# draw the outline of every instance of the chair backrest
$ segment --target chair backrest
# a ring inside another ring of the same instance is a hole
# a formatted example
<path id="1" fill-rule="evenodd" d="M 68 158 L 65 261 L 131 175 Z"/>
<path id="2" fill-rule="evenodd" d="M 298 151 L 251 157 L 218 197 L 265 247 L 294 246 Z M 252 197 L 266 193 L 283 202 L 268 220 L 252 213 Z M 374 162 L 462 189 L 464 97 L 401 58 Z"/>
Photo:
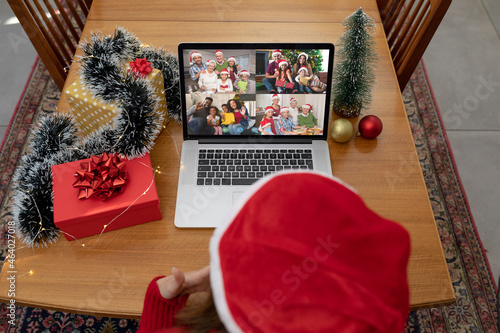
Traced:
<path id="1" fill-rule="evenodd" d="M 405 87 L 445 14 L 451 3 L 451 0 L 377 0 L 382 21 L 393 60 L 401 91 L 405 88 Z"/>
<path id="2" fill-rule="evenodd" d="M 92 0 L 7 0 L 12 9 L 46 67 L 60 90 L 62 90 L 67 76 L 67 71 L 72 62 L 74 54 L 90 8 Z"/>

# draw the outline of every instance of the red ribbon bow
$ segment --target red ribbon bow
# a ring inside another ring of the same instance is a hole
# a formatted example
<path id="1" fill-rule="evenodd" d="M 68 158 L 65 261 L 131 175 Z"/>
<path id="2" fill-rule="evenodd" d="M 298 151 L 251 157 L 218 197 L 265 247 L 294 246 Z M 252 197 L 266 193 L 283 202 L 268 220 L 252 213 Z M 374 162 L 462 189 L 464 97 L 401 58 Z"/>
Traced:
<path id="1" fill-rule="evenodd" d="M 220 85 L 221 88 L 225 89 L 229 88 L 229 85 Z"/>
<path id="2" fill-rule="evenodd" d="M 81 169 L 76 170 L 75 175 L 78 178 L 72 186 L 76 188 L 79 188 L 78 199 L 86 199 L 94 196 L 102 200 L 108 199 L 121 192 L 128 180 L 126 171 L 124 171 L 125 165 L 125 161 L 121 161 L 117 155 L 109 155 L 105 153 L 99 157 L 91 156 L 89 161 L 80 163 Z"/>
<path id="3" fill-rule="evenodd" d="M 151 63 L 147 61 L 145 56 L 145 58 L 138 58 L 137 57 L 135 61 L 130 62 L 130 67 L 129 72 L 132 72 L 145 76 L 153 70 L 152 66 L 151 68 Z"/>

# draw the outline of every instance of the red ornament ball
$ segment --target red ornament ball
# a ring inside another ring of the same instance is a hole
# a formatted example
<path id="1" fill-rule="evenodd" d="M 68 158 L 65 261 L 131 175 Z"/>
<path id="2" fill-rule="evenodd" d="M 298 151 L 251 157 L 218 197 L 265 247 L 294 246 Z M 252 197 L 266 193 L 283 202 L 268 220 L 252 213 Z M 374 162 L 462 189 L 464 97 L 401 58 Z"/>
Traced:
<path id="1" fill-rule="evenodd" d="M 365 138 L 370 139 L 376 138 L 382 131 L 383 127 L 382 121 L 377 116 L 371 115 L 370 115 L 363 117 L 360 121 L 358 127 L 358 134 Z"/>

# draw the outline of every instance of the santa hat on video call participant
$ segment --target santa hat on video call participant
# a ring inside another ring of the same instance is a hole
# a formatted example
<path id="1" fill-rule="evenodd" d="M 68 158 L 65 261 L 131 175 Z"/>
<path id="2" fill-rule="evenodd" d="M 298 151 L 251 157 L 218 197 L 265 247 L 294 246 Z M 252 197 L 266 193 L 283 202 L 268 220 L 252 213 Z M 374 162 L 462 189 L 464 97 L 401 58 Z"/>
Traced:
<path id="1" fill-rule="evenodd" d="M 216 229 L 210 243 L 210 276 L 212 292 L 218 315 L 227 330 L 231 332 L 354 332 L 400 333 L 404 328 L 409 310 L 409 291 L 407 281 L 407 266 L 410 250 L 409 233 L 401 226 L 377 215 L 366 206 L 357 192 L 334 177 L 307 171 L 289 171 L 264 178 L 253 185 L 235 207 L 231 218 L 222 221 L 222 225 Z M 271 196 L 285 198 L 294 206 L 279 205 L 267 210 Z"/>
<path id="2" fill-rule="evenodd" d="M 276 98 L 279 102 L 280 100 L 280 96 L 277 94 L 273 94 L 272 96 L 272 100 L 273 102 Z"/>
<path id="3" fill-rule="evenodd" d="M 270 112 L 270 111 L 274 113 L 274 108 L 273 110 L 272 106 L 269 106 L 265 108 L 265 113 Z"/>
<path id="4" fill-rule="evenodd" d="M 208 59 L 206 63 L 207 67 L 210 63 L 213 63 L 215 67 L 216 65 L 216 64 L 214 60 L 213 59 L 209 59 L 209 61 Z"/>
<path id="5" fill-rule="evenodd" d="M 306 108 L 310 110 L 311 113 L 312 111 L 312 106 L 309 104 L 304 104 L 303 106 L 302 104 L 302 109 Z"/>
<path id="6" fill-rule="evenodd" d="M 239 74 L 240 78 L 242 75 L 248 75 L 246 76 L 250 77 L 250 73 L 246 70 L 242 70 Z"/>
<path id="7" fill-rule="evenodd" d="M 288 62 L 286 60 L 282 59 L 278 60 L 278 66 L 281 67 L 282 65 L 286 65 L 288 68 Z"/>
<path id="8" fill-rule="evenodd" d="M 298 102 L 296 98 L 295 97 L 291 97 L 290 100 L 290 105 L 293 101 Z"/>
<path id="9" fill-rule="evenodd" d="M 227 68 L 223 68 L 220 72 L 220 74 L 225 74 L 229 75 L 229 70 L 228 72 Z"/>
<path id="10" fill-rule="evenodd" d="M 281 56 L 282 59 L 283 55 L 282 52 L 278 49 L 276 50 L 274 50 L 272 54 L 272 56 L 273 58 L 276 54 L 277 55 Z"/>
<path id="11" fill-rule="evenodd" d="M 301 66 L 298 71 L 299 75 L 301 71 L 304 71 L 306 76 L 307 75 L 309 74 L 308 71 L 307 67 L 303 66 Z"/>
<path id="12" fill-rule="evenodd" d="M 303 55 L 303 57 L 304 55 L 307 62 L 308 58 L 308 55 L 305 53 L 303 52 L 298 55 L 297 60 Z"/>
<path id="13" fill-rule="evenodd" d="M 285 106 L 286 107 L 282 107 L 280 110 L 280 114 L 284 111 L 289 111 L 289 108 Z"/>
<path id="14" fill-rule="evenodd" d="M 236 64 L 236 60 L 234 56 L 230 56 L 232 57 L 229 57 L 227 61 L 228 61 L 229 64 L 229 61 L 234 61 Z"/>
<path id="15" fill-rule="evenodd" d="M 191 51 L 190 58 L 190 63 L 191 67 L 195 62 L 194 61 L 194 57 L 197 56 L 202 57 L 202 56 L 199 52 L 195 51 L 193 51 L 192 53 Z"/>
<path id="16" fill-rule="evenodd" d="M 224 53 L 220 50 L 216 50 L 215 55 L 221 54 L 222 56 L 223 54 Z"/>

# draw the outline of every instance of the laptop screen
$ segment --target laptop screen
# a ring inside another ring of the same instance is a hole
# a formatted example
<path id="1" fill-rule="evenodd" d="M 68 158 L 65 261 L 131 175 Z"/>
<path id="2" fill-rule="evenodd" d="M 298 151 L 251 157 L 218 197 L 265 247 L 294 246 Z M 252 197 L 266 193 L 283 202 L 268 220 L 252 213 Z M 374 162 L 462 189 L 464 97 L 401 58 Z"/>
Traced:
<path id="1" fill-rule="evenodd" d="M 326 139 L 327 134 L 334 49 L 333 44 L 326 43 L 316 44 L 297 43 L 293 44 L 276 43 L 270 44 L 194 43 L 181 43 L 178 49 L 183 120 L 184 139 L 197 139 L 206 138 L 221 139 L 241 137 L 278 136 L 284 139 L 291 138 Z"/>

